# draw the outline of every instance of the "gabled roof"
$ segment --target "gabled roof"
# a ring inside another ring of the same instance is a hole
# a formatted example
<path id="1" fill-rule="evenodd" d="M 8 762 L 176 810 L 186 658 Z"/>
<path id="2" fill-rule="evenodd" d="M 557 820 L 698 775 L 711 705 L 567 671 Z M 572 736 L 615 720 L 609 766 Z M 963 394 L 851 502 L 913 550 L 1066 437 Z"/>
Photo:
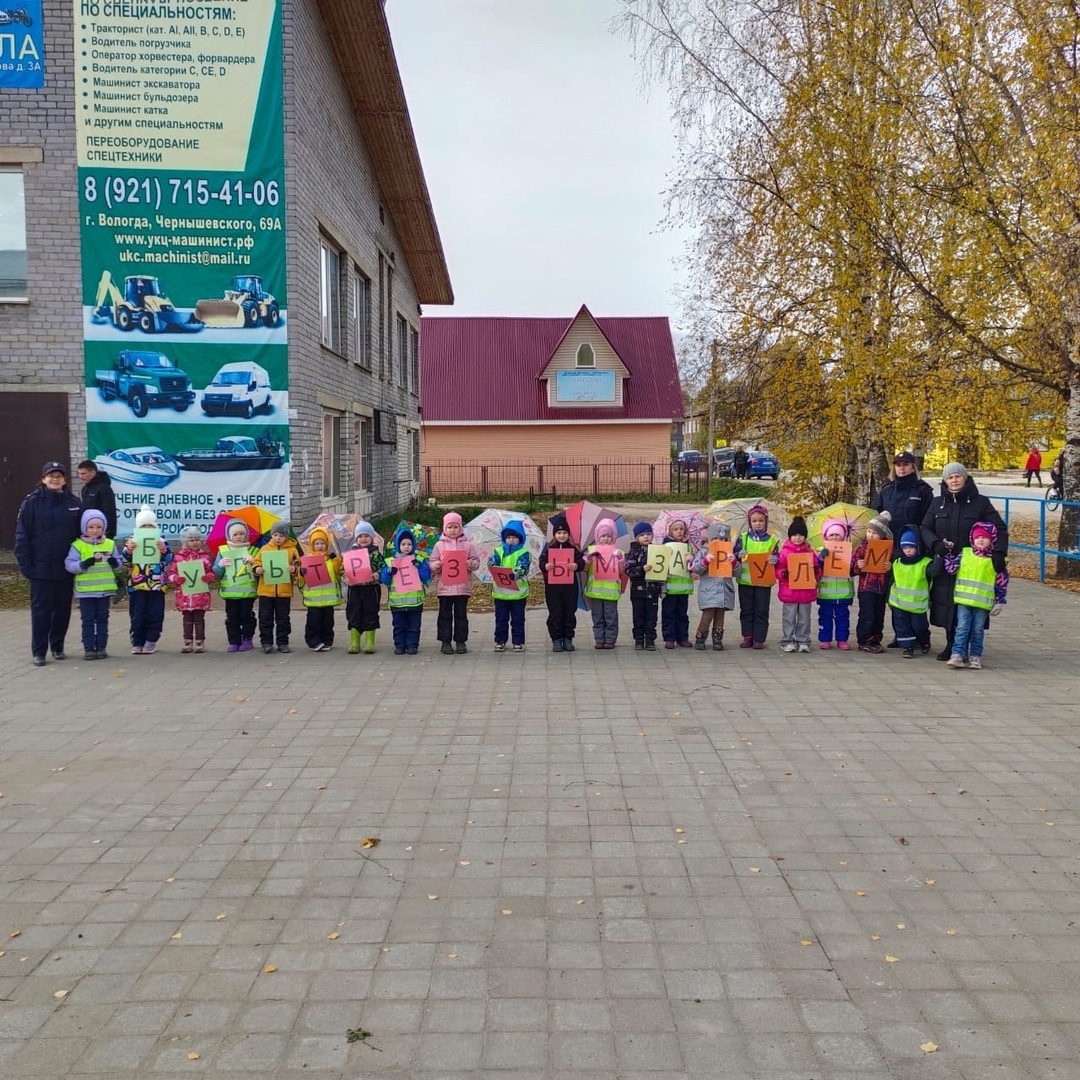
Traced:
<path id="1" fill-rule="evenodd" d="M 631 374 L 625 382 L 622 407 L 554 407 L 548 405 L 546 383 L 539 377 L 580 312 L 568 318 L 488 317 L 422 317 L 420 344 L 422 417 L 425 423 L 504 422 L 556 422 L 572 420 L 681 420 L 684 410 L 672 336 L 667 317 L 595 317 L 595 323 Z"/>
<path id="2" fill-rule="evenodd" d="M 444 253 L 411 122 L 382 0 L 317 0 L 327 31 L 387 208 L 394 223 L 421 304 L 453 304 L 453 292 Z"/>

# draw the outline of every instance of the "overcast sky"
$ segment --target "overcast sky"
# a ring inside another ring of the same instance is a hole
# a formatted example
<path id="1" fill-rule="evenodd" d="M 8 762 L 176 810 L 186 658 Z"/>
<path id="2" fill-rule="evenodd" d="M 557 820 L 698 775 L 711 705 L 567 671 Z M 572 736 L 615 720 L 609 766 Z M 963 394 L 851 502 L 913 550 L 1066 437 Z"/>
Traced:
<path id="1" fill-rule="evenodd" d="M 679 322 L 674 288 L 682 259 L 683 238 L 660 227 L 676 148 L 664 93 L 654 89 L 647 98 L 627 38 L 610 30 L 616 0 L 388 0 L 386 11 L 457 301 L 453 308 L 426 307 L 427 314 L 572 315 L 583 302 L 597 315 L 664 314 Z"/>

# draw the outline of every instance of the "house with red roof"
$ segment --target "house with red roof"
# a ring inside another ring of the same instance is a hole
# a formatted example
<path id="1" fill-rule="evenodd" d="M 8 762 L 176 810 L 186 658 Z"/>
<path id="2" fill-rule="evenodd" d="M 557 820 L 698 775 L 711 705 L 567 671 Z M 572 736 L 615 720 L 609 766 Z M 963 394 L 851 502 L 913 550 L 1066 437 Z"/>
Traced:
<path id="1" fill-rule="evenodd" d="M 421 321 L 421 482 L 424 493 L 474 492 L 520 492 L 530 489 L 585 493 L 593 489 L 592 472 L 596 466 L 618 465 L 623 471 L 618 478 L 605 477 L 607 490 L 668 490 L 672 423 L 682 421 L 684 410 L 671 328 L 666 317 L 595 317 L 584 305 L 570 318 L 494 317 L 424 317 Z"/>

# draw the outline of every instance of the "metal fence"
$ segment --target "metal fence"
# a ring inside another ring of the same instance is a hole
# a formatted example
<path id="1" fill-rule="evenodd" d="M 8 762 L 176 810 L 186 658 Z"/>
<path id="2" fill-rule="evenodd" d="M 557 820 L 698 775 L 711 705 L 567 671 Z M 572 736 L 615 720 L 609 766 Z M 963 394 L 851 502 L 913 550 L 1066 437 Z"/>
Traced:
<path id="1" fill-rule="evenodd" d="M 572 496 L 587 496 L 595 499 L 623 495 L 685 494 L 689 498 L 705 498 L 709 489 L 706 469 L 687 472 L 677 470 L 671 460 L 656 462 L 499 462 L 457 462 L 421 465 L 422 496 L 428 497 L 467 496 L 483 498 L 494 495 L 510 496 L 549 497 L 557 501 Z"/>
<path id="2" fill-rule="evenodd" d="M 1011 496 L 1003 498 L 994 497 L 993 502 L 1005 502 L 1003 517 L 1010 530 L 1009 545 L 1010 561 L 1029 559 L 1037 561 L 1039 581 L 1046 581 L 1048 557 L 1057 559 L 1080 560 L 1080 551 L 1076 545 L 1067 551 L 1057 548 L 1060 520 L 1065 508 L 1075 508 L 1080 512 L 1080 502 L 1063 502 L 1049 503 L 1044 499 Z M 1021 507 L 1012 504 L 1037 504 Z"/>

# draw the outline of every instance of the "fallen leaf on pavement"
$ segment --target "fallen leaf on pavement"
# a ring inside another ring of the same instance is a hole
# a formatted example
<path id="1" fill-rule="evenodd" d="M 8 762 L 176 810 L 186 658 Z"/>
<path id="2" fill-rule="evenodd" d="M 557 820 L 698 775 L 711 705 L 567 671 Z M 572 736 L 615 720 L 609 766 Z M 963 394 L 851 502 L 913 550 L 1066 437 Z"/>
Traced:
<path id="1" fill-rule="evenodd" d="M 380 839 L 376 837 L 366 837 L 361 840 L 361 847 L 365 849 L 369 849 L 377 847 L 380 843 Z"/>
<path id="2" fill-rule="evenodd" d="M 266 964 L 263 969 L 263 973 L 274 973 L 278 970 L 276 965 L 270 964 Z"/>
<path id="3" fill-rule="evenodd" d="M 894 956 L 886 954 L 884 958 L 886 963 L 894 963 L 899 962 L 899 957 Z"/>
<path id="4" fill-rule="evenodd" d="M 929 1041 L 919 1045 L 921 1050 L 927 1053 L 933 1053 L 938 1049 L 938 1045 Z"/>

